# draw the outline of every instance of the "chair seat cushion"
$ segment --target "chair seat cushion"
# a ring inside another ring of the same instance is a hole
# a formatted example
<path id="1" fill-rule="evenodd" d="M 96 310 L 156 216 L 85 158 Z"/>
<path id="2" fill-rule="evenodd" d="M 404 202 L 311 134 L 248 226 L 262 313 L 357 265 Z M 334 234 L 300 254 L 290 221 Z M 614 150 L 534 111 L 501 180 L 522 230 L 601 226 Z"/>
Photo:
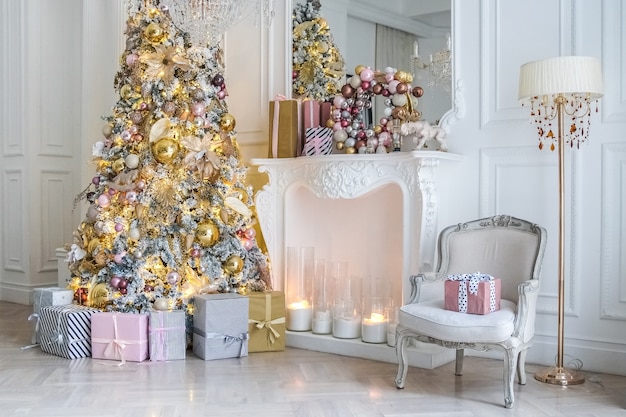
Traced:
<path id="1" fill-rule="evenodd" d="M 516 311 L 516 304 L 505 299 L 501 300 L 500 310 L 484 315 L 469 314 L 450 311 L 444 309 L 444 299 L 405 305 L 400 308 L 399 319 L 399 324 L 417 331 L 421 334 L 445 341 L 458 342 L 481 342 L 488 343 L 499 342 L 509 339 L 514 329 L 514 322 Z"/>

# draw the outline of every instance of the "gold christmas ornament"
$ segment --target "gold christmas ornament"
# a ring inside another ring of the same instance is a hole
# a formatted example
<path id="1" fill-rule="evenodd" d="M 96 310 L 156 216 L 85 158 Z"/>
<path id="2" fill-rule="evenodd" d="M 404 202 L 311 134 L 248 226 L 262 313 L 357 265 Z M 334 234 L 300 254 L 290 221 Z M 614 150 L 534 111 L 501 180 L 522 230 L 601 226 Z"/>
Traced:
<path id="1" fill-rule="evenodd" d="M 413 76 L 409 73 L 405 71 L 400 70 L 395 73 L 394 78 L 399 81 L 405 83 L 411 83 L 413 80 Z"/>
<path id="2" fill-rule="evenodd" d="M 124 84 L 120 89 L 120 95 L 122 99 L 127 100 L 131 97 L 133 91 L 131 86 L 127 84 Z"/>
<path id="3" fill-rule="evenodd" d="M 119 158 L 112 163 L 112 168 L 115 173 L 118 173 L 124 170 L 125 166 L 125 162 L 123 158 Z"/>
<path id="4" fill-rule="evenodd" d="M 318 23 L 320 27 L 320 29 L 324 29 L 328 27 L 328 23 L 327 23 L 326 19 L 322 18 L 319 18 L 318 21 Z"/>
<path id="5" fill-rule="evenodd" d="M 178 143 L 172 139 L 166 137 L 160 139 L 153 144 L 152 149 L 153 155 L 155 160 L 163 164 L 167 164 L 172 162 L 178 154 Z"/>
<path id="6" fill-rule="evenodd" d="M 357 65 L 355 68 L 355 73 L 356 75 L 360 75 L 360 73 L 367 67 L 364 65 Z"/>
<path id="7" fill-rule="evenodd" d="M 236 123 L 236 121 L 233 115 L 229 113 L 225 113 L 221 118 L 220 122 L 220 126 L 222 130 L 226 132 L 230 132 L 234 130 Z"/>
<path id="8" fill-rule="evenodd" d="M 91 307 L 99 308 L 103 308 L 106 306 L 109 296 L 109 292 L 105 283 L 98 283 L 92 288 L 88 292 L 88 300 L 87 305 Z"/>
<path id="9" fill-rule="evenodd" d="M 345 148 L 346 154 L 355 154 L 356 152 L 356 148 L 354 147 L 347 147 Z"/>
<path id="10" fill-rule="evenodd" d="M 153 43 L 158 43 L 162 41 L 167 35 L 165 31 L 158 24 L 153 22 L 147 25 L 143 33 L 145 38 L 149 41 Z"/>
<path id="11" fill-rule="evenodd" d="M 244 263 L 240 256 L 234 255 L 230 255 L 226 260 L 223 265 L 224 270 L 229 274 L 234 275 L 240 273 L 243 269 Z"/>
<path id="12" fill-rule="evenodd" d="M 214 245 L 218 241 L 219 237 L 219 230 L 215 224 L 211 221 L 207 221 L 198 225 L 195 234 L 196 240 L 202 245 L 206 247 Z"/>

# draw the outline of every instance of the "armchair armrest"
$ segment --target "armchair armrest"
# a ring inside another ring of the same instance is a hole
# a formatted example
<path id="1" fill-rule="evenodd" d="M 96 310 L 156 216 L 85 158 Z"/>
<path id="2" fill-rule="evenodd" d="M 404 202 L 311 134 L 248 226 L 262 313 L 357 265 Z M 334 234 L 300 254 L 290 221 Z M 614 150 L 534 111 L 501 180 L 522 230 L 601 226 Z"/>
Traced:
<path id="1" fill-rule="evenodd" d="M 443 277 L 439 276 L 436 272 L 427 272 L 409 276 L 411 287 L 411 293 L 408 302 L 410 304 L 438 298 L 443 298 Z"/>
<path id="2" fill-rule="evenodd" d="M 515 320 L 513 336 L 516 336 L 524 342 L 528 342 L 534 335 L 534 331 L 536 314 L 536 305 L 540 287 L 539 280 L 534 279 L 525 281 L 519 284 L 518 289 L 519 300 L 517 306 L 517 314 Z"/>

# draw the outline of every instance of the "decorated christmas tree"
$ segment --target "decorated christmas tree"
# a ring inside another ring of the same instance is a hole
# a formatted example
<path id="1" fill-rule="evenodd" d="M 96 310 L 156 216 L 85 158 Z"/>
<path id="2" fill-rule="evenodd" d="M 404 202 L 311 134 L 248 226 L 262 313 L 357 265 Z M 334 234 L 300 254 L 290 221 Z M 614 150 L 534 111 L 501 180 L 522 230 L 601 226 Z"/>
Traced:
<path id="1" fill-rule="evenodd" d="M 293 29 L 293 80 L 292 93 L 294 98 L 305 98 L 323 101 L 328 101 L 340 91 L 342 83 L 342 78 L 345 74 L 345 66 L 343 58 L 335 45 L 327 21 L 320 14 L 320 0 L 307 0 L 305 4 L 297 4 L 294 8 L 292 19 Z"/>
<path id="2" fill-rule="evenodd" d="M 229 113 L 224 100 L 227 94 L 223 73 L 222 52 L 218 46 L 194 47 L 187 34 L 175 26 L 166 7 L 153 0 L 130 6 L 126 32 L 126 46 L 114 84 L 119 97 L 104 125 L 102 139 L 93 146 L 94 162 L 97 168 L 91 183 L 76 199 L 88 201 L 86 216 L 75 232 L 68 256 L 71 277 L 69 286 L 74 289 L 77 302 L 108 310 L 127 312 L 147 312 L 154 308 L 191 310 L 193 296 L 200 293 L 260 291 L 271 287 L 268 260 L 255 240 L 255 212 L 252 201 L 252 189 L 245 184 L 246 169 L 242 163 L 236 139 L 235 118 Z"/>

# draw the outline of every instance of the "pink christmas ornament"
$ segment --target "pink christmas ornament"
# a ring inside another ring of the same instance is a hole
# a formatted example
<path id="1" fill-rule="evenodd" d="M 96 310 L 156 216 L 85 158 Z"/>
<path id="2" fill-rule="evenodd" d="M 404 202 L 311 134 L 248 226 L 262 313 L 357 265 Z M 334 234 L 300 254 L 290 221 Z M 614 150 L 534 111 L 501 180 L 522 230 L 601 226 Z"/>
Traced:
<path id="1" fill-rule="evenodd" d="M 97 201 L 99 206 L 103 208 L 107 208 L 110 204 L 110 197 L 106 194 L 102 194 L 98 197 Z"/>

